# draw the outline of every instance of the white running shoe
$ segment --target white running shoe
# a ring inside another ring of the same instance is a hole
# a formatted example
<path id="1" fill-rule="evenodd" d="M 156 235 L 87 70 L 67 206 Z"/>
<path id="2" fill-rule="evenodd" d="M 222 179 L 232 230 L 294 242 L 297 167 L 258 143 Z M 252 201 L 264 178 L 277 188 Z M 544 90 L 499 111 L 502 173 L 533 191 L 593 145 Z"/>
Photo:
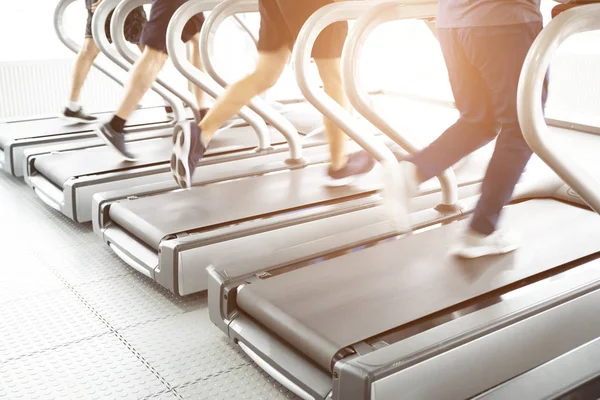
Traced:
<path id="1" fill-rule="evenodd" d="M 401 231 L 410 231 L 411 227 L 409 213 L 409 202 L 416 193 L 418 189 L 417 170 L 415 165 L 409 162 L 400 162 L 399 166 L 391 165 L 383 165 L 382 169 L 384 186 L 383 191 L 384 209 L 388 216 L 388 218 L 396 230 Z"/>
<path id="2" fill-rule="evenodd" d="M 463 258 L 472 259 L 492 255 L 499 255 L 513 252 L 519 248 L 518 238 L 512 233 L 498 230 L 487 236 L 468 230 L 459 240 L 459 242 L 449 251 L 452 255 Z"/>

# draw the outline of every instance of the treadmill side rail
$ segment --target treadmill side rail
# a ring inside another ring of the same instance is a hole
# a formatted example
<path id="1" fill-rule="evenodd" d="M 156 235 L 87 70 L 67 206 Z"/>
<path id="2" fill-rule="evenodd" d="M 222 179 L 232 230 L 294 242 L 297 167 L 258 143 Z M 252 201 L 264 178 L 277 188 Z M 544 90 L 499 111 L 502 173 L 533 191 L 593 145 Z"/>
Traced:
<path id="1" fill-rule="evenodd" d="M 105 241 L 120 258 L 130 266 L 151 279 L 155 279 L 155 271 L 158 265 L 158 255 L 153 251 L 131 237 L 119 227 L 113 224 L 106 228 L 104 232 Z"/>
<path id="2" fill-rule="evenodd" d="M 237 284 L 227 284 L 226 278 L 219 273 L 216 268 L 212 267 L 207 268 L 209 277 L 208 284 L 208 298 L 209 316 L 212 322 L 237 344 L 243 343 L 242 350 L 260 365 L 271 372 L 279 371 L 272 377 L 284 386 L 305 399 L 328 399 L 331 393 L 331 381 L 330 374 L 319 368 L 279 339 L 244 315 L 237 312 L 236 299 Z"/>
<path id="3" fill-rule="evenodd" d="M 600 376 L 600 339 L 596 339 L 568 353 L 513 379 L 477 397 L 476 400 L 524 399 L 532 400 L 539 400 L 555 398 L 577 392 L 590 381 Z M 591 398 L 592 393 L 576 395 L 572 398 Z M 599 393 L 595 389 L 593 395 L 597 397 Z"/>
<path id="4" fill-rule="evenodd" d="M 436 399 L 455 398 L 470 398 L 515 377 L 600 336 L 600 321 L 590 319 L 600 308 L 600 260 L 595 260 L 589 264 L 568 272 L 561 279 L 542 281 L 527 289 L 523 295 L 510 298 L 361 357 L 338 362 L 335 367 L 339 379 L 334 379 L 334 399 L 368 400 L 397 399 L 398 393 L 405 393 L 408 398 Z M 482 360 L 482 368 L 474 368 L 472 362 L 477 359 Z M 505 398 L 533 398 L 528 396 L 504 397 Z M 435 381 L 436 385 L 423 385 L 429 381 Z"/>
<path id="5" fill-rule="evenodd" d="M 252 354 L 246 353 L 255 360 L 260 359 L 259 364 L 279 372 L 273 378 L 290 390 L 305 399 L 326 400 L 331 392 L 331 376 L 306 359 L 299 353 L 244 315 L 239 314 L 232 321 L 229 327 L 230 337 L 237 343 L 243 343 L 242 350 L 249 349 Z"/>

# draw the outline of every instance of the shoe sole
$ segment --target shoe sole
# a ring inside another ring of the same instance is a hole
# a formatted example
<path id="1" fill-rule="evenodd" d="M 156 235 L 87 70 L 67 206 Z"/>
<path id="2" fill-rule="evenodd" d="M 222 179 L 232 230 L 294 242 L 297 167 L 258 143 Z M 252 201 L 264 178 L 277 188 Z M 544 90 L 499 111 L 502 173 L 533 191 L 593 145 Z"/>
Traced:
<path id="1" fill-rule="evenodd" d="M 474 259 L 489 256 L 504 255 L 516 251 L 518 248 L 517 244 L 499 249 L 493 248 L 488 246 L 484 246 L 468 249 L 463 248 L 457 249 L 452 250 L 451 252 L 454 256 L 465 259 Z"/>
<path id="2" fill-rule="evenodd" d="M 185 127 L 176 126 L 176 132 L 174 132 L 174 142 L 170 165 L 171 171 L 174 178 L 178 185 L 182 188 L 187 189 L 191 187 L 191 171 L 189 168 L 189 156 L 191 148 L 191 132 Z"/>
<path id="3" fill-rule="evenodd" d="M 98 119 L 92 120 L 85 120 L 77 118 L 60 115 L 59 118 L 64 121 L 66 122 L 70 122 L 82 124 L 90 124 L 97 123 L 98 121 Z"/>
<path id="4" fill-rule="evenodd" d="M 101 138 L 107 145 L 115 150 L 127 161 L 136 161 L 135 157 L 131 157 L 124 153 L 111 142 L 109 138 L 105 136 L 104 132 L 100 129 L 96 127 L 92 128 L 97 135 L 97 136 Z"/>
<path id="5" fill-rule="evenodd" d="M 325 185 L 332 188 L 337 188 L 359 184 L 362 179 L 368 176 L 373 173 L 377 170 L 377 163 L 369 171 L 358 174 L 352 175 L 339 179 L 335 179 L 327 175 Z"/>

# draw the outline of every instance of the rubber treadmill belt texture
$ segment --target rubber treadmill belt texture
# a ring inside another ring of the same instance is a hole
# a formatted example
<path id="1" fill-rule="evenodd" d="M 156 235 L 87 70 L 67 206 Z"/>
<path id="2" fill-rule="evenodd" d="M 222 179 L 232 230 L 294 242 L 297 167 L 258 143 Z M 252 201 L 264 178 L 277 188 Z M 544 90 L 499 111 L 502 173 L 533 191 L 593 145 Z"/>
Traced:
<path id="1" fill-rule="evenodd" d="M 7 144 L 15 140 L 38 137 L 59 135 L 73 133 L 92 132 L 92 126 L 84 124 L 71 124 L 59 118 L 46 118 L 33 120 L 13 122 L 0 125 L 0 148 L 4 149 Z M 147 124 L 164 123 L 169 121 L 162 107 L 135 110 L 128 122 L 128 126 L 137 126 Z M 112 113 L 101 113 L 99 114 L 92 114 L 102 121 L 111 119 Z"/>
<path id="2" fill-rule="evenodd" d="M 80 150 L 61 153 L 49 154 L 37 157 L 34 164 L 37 171 L 58 187 L 62 188 L 66 181 L 74 177 L 103 173 L 153 164 L 168 162 L 173 144 L 171 136 L 166 138 L 130 142 L 126 145 L 134 155 L 139 156 L 138 160 L 130 162 L 124 160 L 116 151 L 104 145 Z M 217 154 L 235 149 L 251 149 L 257 146 L 257 139 L 251 127 L 238 127 L 219 132 L 211 142 L 207 155 Z M 272 144 L 280 144 L 285 142 L 283 136 L 273 128 L 269 129 Z M 168 128 L 167 132 L 173 129 Z"/>
<path id="3" fill-rule="evenodd" d="M 522 248 L 512 254 L 467 261 L 454 258 L 447 254 L 447 249 L 468 225 L 466 220 L 356 252 L 247 285 L 240 289 L 237 298 L 238 307 L 328 371 L 331 367 L 332 360 L 339 350 L 431 314 L 467 301 L 561 265 L 600 251 L 600 216 L 590 211 L 548 199 L 529 201 L 513 205 L 504 211 L 504 224 L 516 230 L 522 237 Z"/>
<path id="4" fill-rule="evenodd" d="M 335 188 L 324 186 L 327 165 L 313 165 L 306 168 L 200 187 L 194 187 L 189 190 L 178 190 L 134 200 L 118 202 L 110 206 L 109 215 L 112 221 L 149 246 L 157 250 L 162 239 L 167 236 L 211 227 L 260 216 L 357 195 L 376 190 L 380 185 L 377 179 L 370 179 L 360 186 Z"/>

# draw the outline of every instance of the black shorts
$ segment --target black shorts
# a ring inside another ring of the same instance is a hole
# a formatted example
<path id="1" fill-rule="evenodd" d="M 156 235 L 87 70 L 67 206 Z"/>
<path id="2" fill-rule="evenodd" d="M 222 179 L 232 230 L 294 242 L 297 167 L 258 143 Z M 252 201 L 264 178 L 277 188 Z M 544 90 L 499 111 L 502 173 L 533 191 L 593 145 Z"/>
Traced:
<path id="1" fill-rule="evenodd" d="M 188 0 L 152 0 L 152 7 L 149 20 L 143 29 L 141 43 L 153 49 L 167 53 L 166 42 L 166 33 L 170 20 L 177 9 Z M 181 37 L 182 41 L 187 42 L 200 31 L 204 22 L 204 17 L 201 12 L 188 21 L 183 30 Z"/>
<path id="2" fill-rule="evenodd" d="M 258 47 L 259 51 L 275 51 L 283 47 L 287 47 L 291 50 L 303 25 L 310 16 L 323 6 L 333 3 L 333 0 L 259 0 L 259 6 L 261 21 Z M 337 22 L 324 29 L 317 39 L 311 55 L 317 58 L 340 58 L 348 31 L 348 22 Z"/>
<path id="3" fill-rule="evenodd" d="M 131 12 L 127 17 L 124 27 L 124 35 L 126 40 L 134 44 L 139 44 L 143 28 L 147 21 L 146 14 L 143 7 L 138 7 Z M 92 23 L 93 14 L 91 11 L 91 5 L 98 0 L 86 0 L 86 8 L 88 13 L 86 25 L 85 36 L 87 38 L 92 38 L 93 36 L 91 27 Z M 112 39 L 110 33 L 110 25 L 113 13 L 112 11 L 108 17 L 105 24 L 105 32 L 108 39 L 112 44 Z"/>

